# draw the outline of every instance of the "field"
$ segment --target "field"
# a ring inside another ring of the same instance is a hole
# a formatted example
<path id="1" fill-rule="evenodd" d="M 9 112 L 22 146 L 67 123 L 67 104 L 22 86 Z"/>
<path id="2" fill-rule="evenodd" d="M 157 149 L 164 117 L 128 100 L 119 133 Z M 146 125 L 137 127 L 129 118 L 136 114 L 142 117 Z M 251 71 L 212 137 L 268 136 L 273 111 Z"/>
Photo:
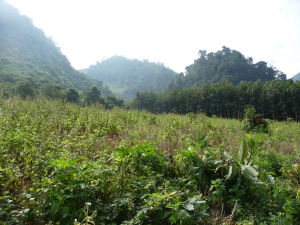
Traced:
<path id="1" fill-rule="evenodd" d="M 0 99 L 0 224 L 157 224 L 300 224 L 300 123 L 270 121 L 270 134 L 253 133 L 247 134 L 241 129 L 242 121 L 210 117 L 200 114 L 177 115 L 173 114 L 152 114 L 147 112 L 121 109 L 105 110 L 99 105 L 87 107 L 40 99 L 26 101 L 15 98 L 7 100 Z"/>

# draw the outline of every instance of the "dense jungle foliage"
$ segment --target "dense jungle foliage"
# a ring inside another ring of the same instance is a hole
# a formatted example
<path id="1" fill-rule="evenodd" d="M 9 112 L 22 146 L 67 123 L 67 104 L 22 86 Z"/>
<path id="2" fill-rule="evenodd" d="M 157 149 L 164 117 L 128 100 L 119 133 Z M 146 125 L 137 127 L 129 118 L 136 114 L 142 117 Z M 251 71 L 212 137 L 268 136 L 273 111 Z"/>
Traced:
<path id="1" fill-rule="evenodd" d="M 247 58 L 239 52 L 224 46 L 222 49 L 216 52 L 207 53 L 204 49 L 199 51 L 199 58 L 194 61 L 194 63 L 186 67 L 186 74 L 181 73 L 169 86 L 171 90 L 175 89 L 196 87 L 200 87 L 204 85 L 223 81 L 227 81 L 236 84 L 242 81 L 250 81 L 254 82 L 258 80 L 262 81 L 262 82 L 274 80 L 286 80 L 286 75 L 282 72 L 271 66 L 268 66 L 266 62 L 261 61 L 254 63 L 251 57 Z"/>
<path id="2" fill-rule="evenodd" d="M 119 97 L 125 100 L 132 100 L 138 91 L 146 91 L 159 92 L 165 90 L 173 79 L 175 78 L 176 73 L 170 69 L 166 68 L 164 65 L 147 61 L 146 60 L 142 61 L 136 59 L 132 60 L 121 56 L 115 56 L 97 63 L 82 71 L 92 77 L 92 78 L 100 80 L 107 84 L 112 91 Z"/>
<path id="3" fill-rule="evenodd" d="M 237 120 L 223 119 L 190 113 L 186 115 L 165 114 L 155 115 L 147 112 L 121 109 L 105 110 L 98 104 L 87 107 L 40 99 L 34 100 L 11 99 L 0 99 L 0 224 L 102 224 L 252 224 L 300 224 L 300 163 L 299 159 L 300 137 L 300 124 L 292 121 L 282 122 L 269 121 L 270 130 L 269 134 L 253 133 L 248 134 L 243 132 L 241 122 Z"/>
<path id="4" fill-rule="evenodd" d="M 154 93 L 148 92 L 138 93 L 133 102 L 133 106 L 139 109 L 144 109 L 155 113 L 172 112 L 181 114 L 185 114 L 190 112 L 197 113 L 203 112 L 209 116 L 215 115 L 220 117 L 235 118 L 242 118 L 244 109 L 250 105 L 254 106 L 258 113 L 269 119 L 284 120 L 288 118 L 292 118 L 296 120 L 300 120 L 300 82 L 293 82 L 292 80 L 282 81 L 273 80 L 268 82 L 240 82 L 237 86 L 227 82 L 216 83 L 211 85 L 206 85 L 201 88 L 194 88 L 169 91 L 161 93 Z"/>
<path id="5" fill-rule="evenodd" d="M 88 76 L 77 71 L 71 66 L 68 60 L 60 51 L 51 39 L 47 38 L 41 29 L 36 28 L 28 17 L 21 15 L 18 10 L 8 4 L 4 0 L 0 0 L 0 87 L 8 91 L 16 87 L 18 82 L 29 82 L 34 81 L 36 86 L 39 87 L 51 83 L 65 88 L 74 88 L 78 90 L 82 90 L 96 86 L 103 92 L 106 94 L 112 94 L 106 86 L 105 87 L 101 81 L 91 80 Z"/>

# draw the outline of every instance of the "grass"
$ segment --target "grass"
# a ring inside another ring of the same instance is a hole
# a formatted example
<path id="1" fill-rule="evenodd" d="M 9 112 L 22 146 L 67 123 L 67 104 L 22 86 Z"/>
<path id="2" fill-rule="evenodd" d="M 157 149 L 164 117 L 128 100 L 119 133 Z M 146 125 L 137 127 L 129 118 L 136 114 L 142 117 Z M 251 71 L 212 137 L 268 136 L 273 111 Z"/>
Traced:
<path id="1" fill-rule="evenodd" d="M 299 224 L 300 206 L 300 164 L 299 160 L 300 138 L 300 124 L 295 122 L 271 122 L 269 135 L 252 134 L 246 138 L 239 120 L 215 118 L 209 118 L 201 114 L 191 114 L 185 115 L 165 114 L 155 115 L 147 112 L 121 109 L 105 110 L 98 105 L 88 107 L 43 100 L 24 101 L 17 99 L 0 99 L 0 224 L 73 224 L 76 218 L 78 224 L 82 221 L 92 221 L 96 224 L 282 224 Z M 245 161 L 239 161 L 239 153 L 245 151 Z M 246 147 L 240 148 L 243 139 Z"/>

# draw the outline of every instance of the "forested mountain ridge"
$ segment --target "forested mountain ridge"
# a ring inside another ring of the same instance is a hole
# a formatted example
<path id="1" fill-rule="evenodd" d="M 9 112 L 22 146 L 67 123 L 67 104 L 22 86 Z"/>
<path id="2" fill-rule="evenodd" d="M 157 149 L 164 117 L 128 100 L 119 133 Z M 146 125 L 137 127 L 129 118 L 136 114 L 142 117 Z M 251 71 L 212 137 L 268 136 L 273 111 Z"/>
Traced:
<path id="1" fill-rule="evenodd" d="M 176 73 L 170 69 L 160 64 L 147 61 L 146 60 L 142 61 L 134 59 L 128 59 L 124 57 L 120 56 L 114 56 L 90 66 L 88 69 L 81 70 L 90 76 L 95 79 L 101 80 L 110 87 L 113 92 L 118 96 L 126 100 L 131 100 L 138 92 L 143 91 L 147 91 L 158 92 L 162 91 L 167 88 L 169 84 L 175 77 Z"/>
<path id="2" fill-rule="evenodd" d="M 193 61 L 194 63 L 186 67 L 186 74 L 181 73 L 177 79 L 176 79 L 170 84 L 169 89 L 175 89 L 195 87 L 200 87 L 206 84 L 210 84 L 222 81 L 228 81 L 234 84 L 237 84 L 242 81 L 255 81 L 259 80 L 263 82 L 273 80 L 286 80 L 286 75 L 282 72 L 271 66 L 268 66 L 266 62 L 261 61 L 254 63 L 251 57 L 247 58 L 241 53 L 235 50 L 232 50 L 227 47 L 223 47 L 220 51 L 207 53 L 204 49 L 199 51 L 199 58 Z"/>
<path id="3" fill-rule="evenodd" d="M 295 81 L 300 81 L 300 72 L 291 78 L 294 80 Z"/>
<path id="4" fill-rule="evenodd" d="M 94 86 L 98 87 L 105 93 L 109 94 L 110 91 L 106 88 L 104 88 L 102 82 L 93 80 L 87 76 L 75 70 L 70 64 L 68 60 L 55 45 L 51 39 L 47 38 L 42 30 L 35 27 L 29 18 L 20 14 L 18 10 L 13 7 L 3 0 L 0 0 L 0 81 L 1 85 L 10 85 L 22 80 L 31 80 L 35 82 L 37 86 L 41 86 L 47 83 L 52 83 L 60 86 L 64 88 L 73 88 L 81 90 Z"/>

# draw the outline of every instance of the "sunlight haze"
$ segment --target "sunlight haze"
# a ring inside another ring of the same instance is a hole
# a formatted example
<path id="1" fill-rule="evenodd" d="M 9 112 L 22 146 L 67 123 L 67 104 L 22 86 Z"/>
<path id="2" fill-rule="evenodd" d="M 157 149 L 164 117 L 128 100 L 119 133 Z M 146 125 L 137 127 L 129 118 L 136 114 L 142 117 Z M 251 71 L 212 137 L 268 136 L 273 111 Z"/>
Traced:
<path id="1" fill-rule="evenodd" d="M 199 50 L 216 51 L 225 46 L 239 51 L 247 57 L 253 57 L 255 62 L 261 60 L 265 61 L 286 73 L 289 78 L 300 71 L 300 0 L 230 0 L 226 1 L 220 0 L 159 0 L 88 0 L 84 1 L 80 0 L 7 0 L 21 12 L 31 18 L 36 26 L 44 30 L 47 36 L 51 37 L 70 61 L 73 66 L 77 69 L 85 68 L 96 62 L 114 55 L 121 55 L 129 58 L 146 59 L 164 64 L 177 72 L 184 72 L 185 68 L 195 60 Z"/>

